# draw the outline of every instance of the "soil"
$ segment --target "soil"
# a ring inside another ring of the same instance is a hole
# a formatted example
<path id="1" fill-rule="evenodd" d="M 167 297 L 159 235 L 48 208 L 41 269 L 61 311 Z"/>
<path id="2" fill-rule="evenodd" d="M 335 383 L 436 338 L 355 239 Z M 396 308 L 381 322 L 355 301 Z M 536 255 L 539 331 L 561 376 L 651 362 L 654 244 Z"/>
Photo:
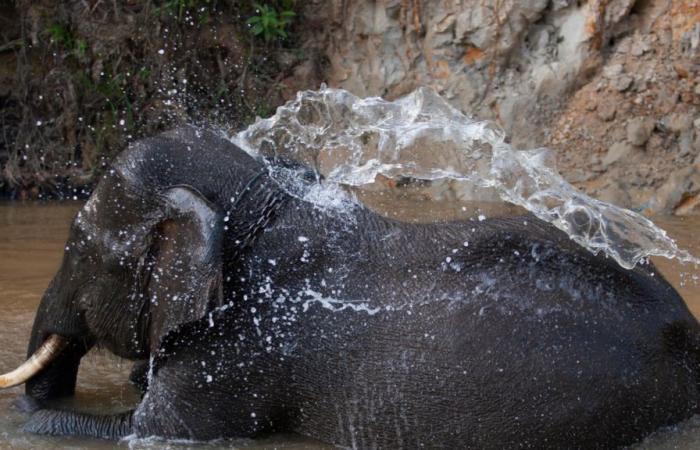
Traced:
<path id="1" fill-rule="evenodd" d="M 253 36 L 246 21 L 257 13 L 254 2 L 190 0 L 143 1 L 129 0 L 70 2 L 20 0 L 0 3 L 0 192 L 16 197 L 86 195 L 113 156 L 133 140 L 184 121 L 216 124 L 232 131 L 243 127 L 257 116 L 270 116 L 276 107 L 302 89 L 317 88 L 322 81 L 361 96 L 377 95 L 393 99 L 424 85 L 432 87 L 462 111 L 481 119 L 491 119 L 502 125 L 516 148 L 550 147 L 556 152 L 561 173 L 574 185 L 603 200 L 649 214 L 692 214 L 700 211 L 700 3 L 695 0 L 461 0 L 381 0 L 268 0 L 260 2 L 273 8 L 291 7 L 296 14 L 283 39 L 266 40 Z M 460 196 L 448 182 L 431 188 L 437 197 Z"/>
<path id="2" fill-rule="evenodd" d="M 515 148 L 528 149 L 546 146 L 555 150 L 562 174 L 576 186 L 604 200 L 648 214 L 661 213 L 689 214 L 700 210 L 700 3 L 696 0 L 454 0 L 309 0 L 305 20 L 321 24 L 322 34 L 314 40 L 330 63 L 324 77 L 332 87 L 342 87 L 360 96 L 377 95 L 393 99 L 424 85 L 432 87 L 463 112 L 480 119 L 491 119 L 502 125 Z"/>
<path id="3" fill-rule="evenodd" d="M 639 6 L 626 25 L 614 35 L 605 51 L 605 65 L 573 95 L 557 120 L 552 123 L 552 132 L 544 143 L 558 150 L 560 168 L 575 185 L 602 199 L 647 213 L 673 213 L 682 215 L 700 211 L 700 58 L 700 2 L 639 2 Z"/>
<path id="4" fill-rule="evenodd" d="M 300 50 L 295 39 L 301 24 L 295 19 L 286 29 L 289 38 L 267 41 L 252 34 L 246 20 L 258 13 L 253 2 L 180 0 L 152 1 L 131 0 L 71 2 L 18 0 L 0 3 L 0 193 L 16 198 L 86 196 L 113 156 L 131 141 L 183 122 L 219 124 L 231 129 L 241 128 L 259 116 L 268 116 L 300 87 L 283 83 L 300 63 L 317 64 L 317 56 Z M 318 85 L 320 81 L 308 76 L 304 79 L 305 86 Z M 268 2 L 271 7 L 282 8 L 282 2 Z"/>

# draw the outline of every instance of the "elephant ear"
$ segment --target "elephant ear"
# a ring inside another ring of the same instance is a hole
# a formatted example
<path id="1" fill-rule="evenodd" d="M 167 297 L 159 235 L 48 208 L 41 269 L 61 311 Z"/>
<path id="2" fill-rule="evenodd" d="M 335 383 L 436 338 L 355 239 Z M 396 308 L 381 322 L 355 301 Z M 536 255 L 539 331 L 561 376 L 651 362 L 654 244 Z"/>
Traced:
<path id="1" fill-rule="evenodd" d="M 156 228 L 150 255 L 150 275 L 146 288 L 146 294 L 150 301 L 150 347 L 152 352 L 157 349 L 163 336 L 179 325 L 202 318 L 206 313 L 222 303 L 223 298 L 222 285 L 222 255 L 223 215 L 194 188 L 187 186 L 177 186 L 169 189 L 165 194 L 166 208 L 165 219 L 160 222 Z"/>

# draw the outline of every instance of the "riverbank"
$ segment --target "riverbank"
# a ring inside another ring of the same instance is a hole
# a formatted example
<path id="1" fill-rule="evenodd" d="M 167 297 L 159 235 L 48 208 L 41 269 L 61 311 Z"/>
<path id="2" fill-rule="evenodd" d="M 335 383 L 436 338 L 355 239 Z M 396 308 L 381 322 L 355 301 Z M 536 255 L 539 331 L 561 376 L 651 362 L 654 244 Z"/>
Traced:
<path id="1" fill-rule="evenodd" d="M 294 2 L 283 0 L 262 2 L 267 9 L 260 10 L 251 2 L 168 1 L 126 2 L 65 2 L 21 0 L 0 5 L 0 147 L 0 194 L 12 198 L 62 198 L 85 197 L 113 157 L 133 140 L 153 134 L 183 122 L 220 125 L 232 129 L 244 127 L 258 116 L 266 116 L 294 92 L 283 81 L 302 63 L 315 63 L 317 56 L 299 49 L 298 40 L 300 24 L 295 14 Z M 249 20 L 266 16 L 266 26 L 258 30 Z M 307 76 L 308 87 L 321 81 Z"/>
<path id="2" fill-rule="evenodd" d="M 323 24 L 319 48 L 330 64 L 324 76 L 332 87 L 342 87 L 360 96 L 379 95 L 393 100 L 421 86 L 431 86 L 462 111 L 482 119 L 492 119 L 502 125 L 516 148 L 550 147 L 556 152 L 560 170 L 569 181 L 594 197 L 649 214 L 691 214 L 700 210 L 700 74 L 700 2 L 692 0 L 590 0 L 461 1 L 386 0 L 378 3 L 368 0 L 318 2 L 306 18 Z"/>
<path id="3" fill-rule="evenodd" d="M 273 0 L 262 2 L 279 19 L 285 10 L 295 13 L 280 35 L 268 40 L 252 34 L 247 21 L 261 13 L 249 2 L 98 2 L 89 7 L 81 3 L 67 5 L 23 0 L 0 7 L 0 22 L 7 35 L 0 44 L 0 192 L 16 198 L 81 196 L 88 192 L 111 158 L 131 141 L 184 121 L 210 123 L 232 130 L 243 128 L 257 116 L 266 116 L 301 89 L 317 88 L 322 81 L 361 96 L 379 95 L 392 100 L 422 86 L 432 87 L 459 109 L 481 119 L 492 119 L 504 128 L 516 148 L 552 147 L 566 180 L 593 196 L 648 215 L 700 213 L 700 64 L 700 2 L 689 0 L 559 0 L 495 1 L 351 0 Z M 437 198 L 460 196 L 452 185 L 431 186 L 430 193 Z"/>

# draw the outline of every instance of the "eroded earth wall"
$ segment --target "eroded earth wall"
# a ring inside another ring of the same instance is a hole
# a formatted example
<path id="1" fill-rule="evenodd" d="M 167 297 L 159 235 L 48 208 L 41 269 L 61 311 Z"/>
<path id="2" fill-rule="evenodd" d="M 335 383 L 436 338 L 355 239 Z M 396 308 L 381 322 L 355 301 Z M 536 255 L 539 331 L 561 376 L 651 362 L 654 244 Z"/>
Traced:
<path id="1" fill-rule="evenodd" d="M 318 0 L 305 3 L 303 20 L 312 25 L 313 35 L 306 36 L 305 46 L 322 52 L 327 62 L 322 77 L 333 87 L 342 87 L 360 96 L 375 95 L 396 98 L 422 85 L 432 86 L 458 108 L 477 117 L 498 120 L 518 148 L 548 146 L 556 150 L 560 168 L 568 180 L 592 194 L 622 206 L 646 212 L 686 214 L 700 211 L 700 28 L 700 2 L 689 0 L 520 0 Z"/>
<path id="2" fill-rule="evenodd" d="M 311 0 L 293 2 L 296 16 L 286 39 L 268 43 L 252 38 L 244 23 L 257 11 L 253 1 L 187 2 L 189 9 L 171 10 L 174 2 L 60 2 L 45 0 L 0 3 L 0 191 L 23 194 L 84 185 L 88 190 L 109 159 L 129 141 L 183 121 L 204 117 L 237 128 L 259 116 L 271 115 L 275 107 L 301 89 L 317 88 L 322 80 L 361 96 L 378 95 L 393 99 L 426 85 L 434 88 L 458 108 L 478 118 L 494 119 L 503 126 L 518 149 L 548 146 L 556 151 L 561 171 L 571 183 L 602 199 L 644 212 L 687 214 L 700 211 L 700 0 Z M 430 188 L 436 196 L 460 196 L 459 187 L 447 184 Z"/>

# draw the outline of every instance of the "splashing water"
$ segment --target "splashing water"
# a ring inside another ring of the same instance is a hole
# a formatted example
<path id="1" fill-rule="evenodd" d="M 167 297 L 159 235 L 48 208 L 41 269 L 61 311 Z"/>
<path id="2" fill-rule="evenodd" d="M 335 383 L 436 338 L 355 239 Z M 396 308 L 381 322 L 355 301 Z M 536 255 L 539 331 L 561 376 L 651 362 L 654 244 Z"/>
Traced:
<path id="1" fill-rule="evenodd" d="M 662 256 L 700 265 L 700 260 L 679 247 L 665 232 L 643 216 L 587 196 L 568 184 L 557 171 L 552 152 L 545 148 L 525 151 L 516 150 L 506 143 L 504 132 L 493 122 L 473 120 L 454 108 L 430 88 L 421 88 L 404 97 L 392 102 L 376 97 L 361 99 L 344 90 L 323 87 L 319 90 L 298 92 L 296 99 L 279 108 L 274 116 L 257 122 L 231 139 L 250 154 L 265 158 L 286 157 L 300 161 L 314 168 L 325 177 L 325 185 L 336 187 L 340 185 L 360 186 L 372 183 L 379 174 L 391 178 L 408 177 L 425 180 L 451 179 L 458 180 L 469 201 L 505 201 L 522 207 L 565 232 L 576 242 L 594 253 L 602 251 L 628 270 L 649 256 Z M 289 173 L 277 171 L 271 173 L 288 192 L 301 197 L 312 189 L 290 181 Z"/>

